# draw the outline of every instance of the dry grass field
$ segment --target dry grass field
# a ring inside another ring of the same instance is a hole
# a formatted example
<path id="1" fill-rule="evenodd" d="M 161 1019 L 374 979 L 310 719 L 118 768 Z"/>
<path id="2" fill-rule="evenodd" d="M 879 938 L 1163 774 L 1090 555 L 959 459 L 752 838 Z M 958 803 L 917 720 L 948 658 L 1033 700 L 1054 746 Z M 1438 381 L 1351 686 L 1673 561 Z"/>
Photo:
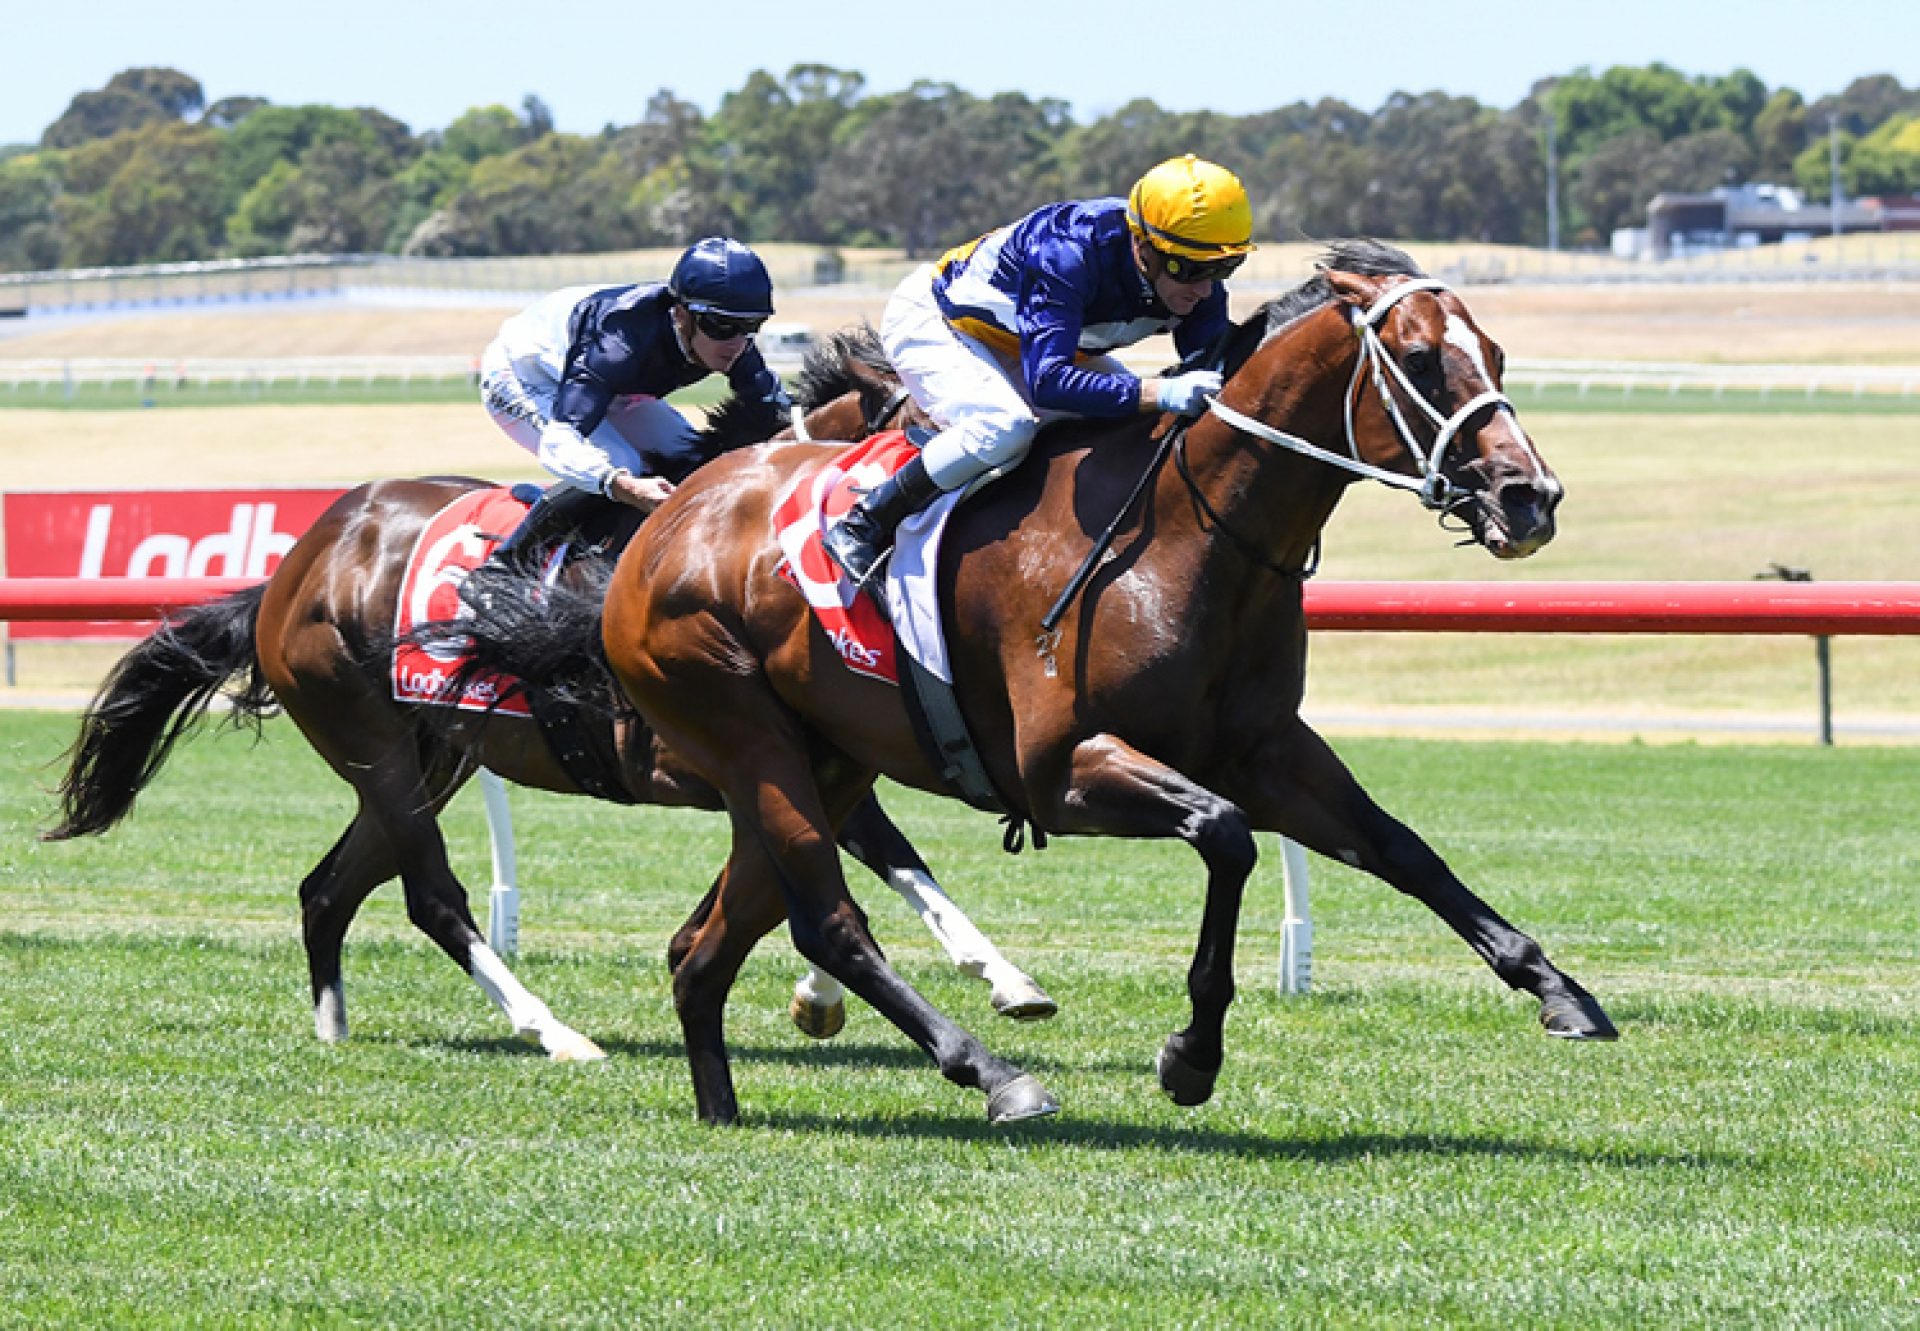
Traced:
<path id="1" fill-rule="evenodd" d="M 1744 579 L 1774 561 L 1810 567 L 1819 578 L 1919 578 L 1920 420 L 1884 416 L 1533 414 L 1527 423 L 1569 487 L 1561 539 L 1527 565 L 1498 565 L 1476 550 L 1457 550 L 1406 497 L 1364 486 L 1354 492 L 1328 535 L 1326 577 Z M 148 412 L 5 412 L 0 489 L 346 482 L 400 474 L 470 473 L 510 480 L 536 477 L 534 461 L 503 439 L 475 406 L 242 406 Z M 1335 710 L 1384 706 L 1658 717 L 1706 712 L 1807 718 L 1813 699 L 1812 651 L 1802 640 L 1486 638 L 1323 634 L 1315 642 L 1314 705 Z M 1920 328 L 1910 288 L 1875 285 L 1695 287 L 1483 287 L 1467 294 L 1483 321 L 1514 355 L 1920 363 Z M 0 359 L 28 355 L 229 356 L 472 351 L 483 344 L 504 311 L 343 309 L 153 315 L 78 325 L 0 342 Z M 1920 643 L 1854 640 L 1835 647 L 1839 720 L 1920 722 Z M 21 685 L 68 688 L 92 683 L 108 658 L 100 649 L 34 645 L 20 648 Z M 879 315 L 883 292 L 796 296 L 781 312 L 824 329 Z"/>
<path id="2" fill-rule="evenodd" d="M 1465 288 L 1464 295 L 1486 329 L 1515 357 L 1557 359 L 1920 365 L 1920 321 L 1911 284 L 1779 284 L 1699 285 L 1502 285 Z M 513 305 L 425 309 L 265 307 L 142 313 L 108 320 L 62 320 L 0 338 L 0 359 L 104 357 L 150 359 L 160 366 L 183 357 L 260 358 L 331 355 L 479 355 Z M 809 288 L 780 296 L 778 317 L 826 333 L 864 320 L 877 325 L 888 293 L 882 287 Z M 1234 311 L 1242 317 L 1282 286 L 1237 284 Z M 1164 340 L 1141 347 L 1142 359 L 1172 359 Z"/>
<path id="3" fill-rule="evenodd" d="M 66 489 L 283 484 L 350 484 L 381 477 L 434 474 L 471 474 L 507 480 L 534 479 L 543 473 L 531 455 L 511 443 L 481 410 L 476 399 L 473 405 L 242 406 L 138 411 L 65 412 L 20 410 L 0 415 L 6 438 L 0 445 L 0 489 Z"/>

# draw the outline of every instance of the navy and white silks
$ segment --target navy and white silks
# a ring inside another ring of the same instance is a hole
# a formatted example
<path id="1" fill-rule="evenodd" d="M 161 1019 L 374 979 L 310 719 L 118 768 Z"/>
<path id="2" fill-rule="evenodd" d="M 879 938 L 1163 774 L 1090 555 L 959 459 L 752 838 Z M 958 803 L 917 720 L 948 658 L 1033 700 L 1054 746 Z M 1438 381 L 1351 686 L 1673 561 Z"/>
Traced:
<path id="1" fill-rule="evenodd" d="M 603 494 L 621 469 L 635 476 L 658 475 L 677 483 L 705 460 L 692 425 L 664 399 L 667 394 L 706 378 L 710 373 L 683 349 L 671 317 L 673 301 L 664 284 L 563 288 L 507 320 L 481 358 L 481 399 L 497 424 L 566 485 Z M 784 405 L 786 392 L 751 342 L 725 373 L 734 392 Z"/>

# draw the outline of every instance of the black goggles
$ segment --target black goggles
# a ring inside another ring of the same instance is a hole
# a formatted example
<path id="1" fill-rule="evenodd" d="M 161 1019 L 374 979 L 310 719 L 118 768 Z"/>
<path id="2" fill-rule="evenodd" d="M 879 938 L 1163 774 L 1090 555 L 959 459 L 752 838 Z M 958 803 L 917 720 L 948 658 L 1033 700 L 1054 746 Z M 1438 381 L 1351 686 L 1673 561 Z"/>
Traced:
<path id="1" fill-rule="evenodd" d="M 1175 281 L 1185 284 L 1224 280 L 1241 267 L 1246 258 L 1246 254 L 1234 254 L 1215 259 L 1204 260 L 1162 250 L 1156 250 L 1162 261 L 1166 274 Z"/>
<path id="2" fill-rule="evenodd" d="M 737 315 L 704 310 L 692 312 L 695 326 L 702 334 L 714 341 L 727 341 L 754 335 L 766 322 L 766 316 L 750 315 Z"/>

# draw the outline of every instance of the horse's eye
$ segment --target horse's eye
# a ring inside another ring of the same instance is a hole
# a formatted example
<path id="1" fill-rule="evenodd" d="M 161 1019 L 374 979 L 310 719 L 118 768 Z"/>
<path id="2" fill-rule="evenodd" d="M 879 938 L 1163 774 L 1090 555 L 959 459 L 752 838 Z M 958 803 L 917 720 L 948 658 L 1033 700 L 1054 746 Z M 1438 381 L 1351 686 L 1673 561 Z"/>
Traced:
<path id="1" fill-rule="evenodd" d="M 1417 347 L 1409 350 L 1405 357 L 1405 366 L 1411 377 L 1422 378 L 1429 374 L 1433 369 L 1435 361 L 1432 351 L 1424 347 Z"/>

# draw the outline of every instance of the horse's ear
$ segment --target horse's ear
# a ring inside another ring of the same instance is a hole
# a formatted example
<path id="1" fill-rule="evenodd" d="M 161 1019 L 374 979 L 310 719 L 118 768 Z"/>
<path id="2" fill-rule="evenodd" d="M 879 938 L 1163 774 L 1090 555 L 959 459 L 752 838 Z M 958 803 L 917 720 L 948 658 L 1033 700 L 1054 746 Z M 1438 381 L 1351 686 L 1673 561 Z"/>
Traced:
<path id="1" fill-rule="evenodd" d="M 1372 305 L 1386 285 L 1385 279 L 1365 276 L 1323 266 L 1321 272 L 1338 301 L 1364 309 Z"/>

